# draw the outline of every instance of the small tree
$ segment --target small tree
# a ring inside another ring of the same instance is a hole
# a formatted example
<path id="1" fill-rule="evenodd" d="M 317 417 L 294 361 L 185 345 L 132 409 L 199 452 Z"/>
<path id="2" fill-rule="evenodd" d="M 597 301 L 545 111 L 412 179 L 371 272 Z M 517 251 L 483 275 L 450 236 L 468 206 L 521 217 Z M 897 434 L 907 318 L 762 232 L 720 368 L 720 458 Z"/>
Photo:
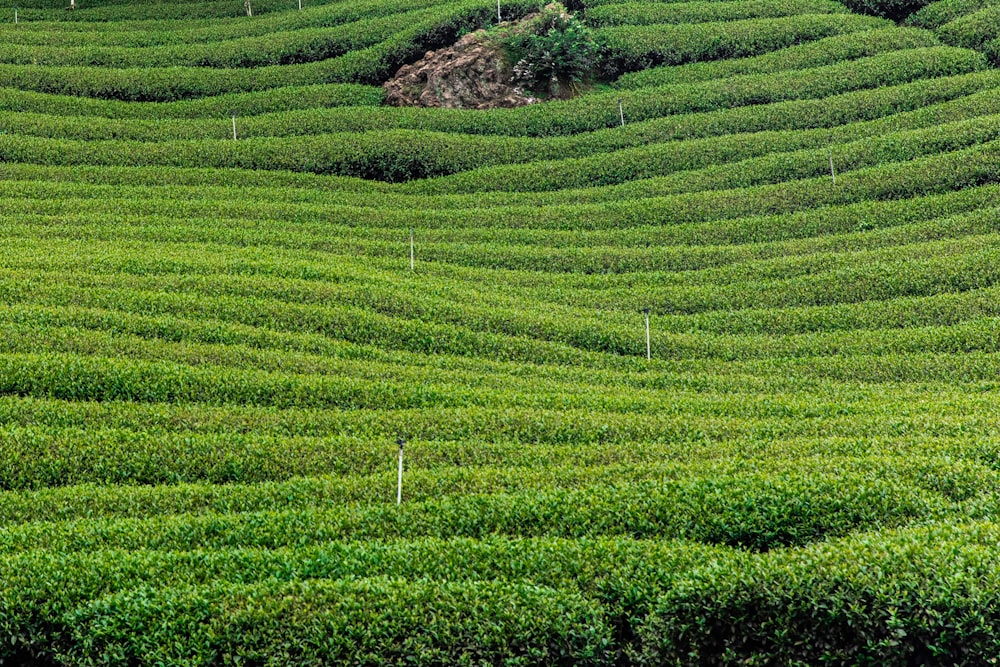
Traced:
<path id="1" fill-rule="evenodd" d="M 502 30 L 499 37 L 513 66 L 514 79 L 516 84 L 539 95 L 554 97 L 567 97 L 576 92 L 580 85 L 590 79 L 591 74 L 597 63 L 599 49 L 588 27 L 569 13 L 562 4 L 553 3 L 546 6 L 539 15 L 525 23 Z"/>

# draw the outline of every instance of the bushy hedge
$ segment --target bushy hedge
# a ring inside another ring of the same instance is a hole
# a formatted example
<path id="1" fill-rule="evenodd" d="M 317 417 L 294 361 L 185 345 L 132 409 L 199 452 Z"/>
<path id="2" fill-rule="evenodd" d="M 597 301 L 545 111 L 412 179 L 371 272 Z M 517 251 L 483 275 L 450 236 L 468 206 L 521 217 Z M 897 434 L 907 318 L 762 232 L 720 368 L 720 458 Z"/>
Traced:
<path id="1" fill-rule="evenodd" d="M 310 110 L 314 114 L 318 108 L 345 106 L 380 106 L 384 100 L 384 91 L 379 87 L 350 84 L 319 84 L 306 86 L 286 86 L 254 92 L 217 95 L 196 99 L 167 102 L 125 102 L 118 100 L 102 100 L 64 95 L 10 90 L 0 101 L 0 109 L 11 112 L 35 114 L 44 125 L 46 117 L 57 116 L 94 117 L 110 119 L 118 123 L 127 123 L 129 119 L 141 119 L 153 121 L 167 128 L 171 127 L 171 119 L 201 119 L 210 118 L 216 123 L 226 124 L 232 112 L 236 112 L 241 121 L 247 116 L 296 110 Z M 63 121 L 77 125 L 87 120 L 71 120 Z"/>
<path id="2" fill-rule="evenodd" d="M 654 68 L 624 75 L 614 82 L 615 87 L 621 89 L 638 89 L 650 86 L 724 79 L 734 75 L 771 74 L 785 71 L 833 65 L 842 61 L 881 55 L 892 51 L 933 47 L 940 42 L 933 33 L 921 29 L 890 27 L 881 29 L 855 32 L 824 38 L 757 56 L 693 63 L 686 65 Z"/>
<path id="3" fill-rule="evenodd" d="M 113 665 L 141 661 L 191 665 L 213 665 L 229 661 L 292 665 L 338 664 L 383 665 L 503 664 L 527 667 L 540 666 L 606 665 L 611 636 L 599 606 L 575 594 L 533 585 L 484 582 L 449 583 L 380 579 L 279 582 L 255 584 L 216 584 L 198 588 L 140 589 L 93 601 L 67 617 L 68 645 L 56 659 L 72 665 Z"/>
<path id="4" fill-rule="evenodd" d="M 587 10 L 586 15 L 587 23 L 596 27 L 623 25 L 677 24 L 688 24 L 792 16 L 799 14 L 835 14 L 848 12 L 843 4 L 830 0 L 745 0 L 738 2 L 628 3 L 603 5 Z"/>
<path id="5" fill-rule="evenodd" d="M 998 4 L 998 0 L 935 0 L 907 18 L 907 24 L 931 29 L 935 29 L 949 22 L 976 11 Z"/>
<path id="6" fill-rule="evenodd" d="M 36 45 L 0 44 L 0 63 L 23 65 L 111 68 L 158 68 L 183 66 L 194 67 L 235 68 L 259 67 L 312 62 L 336 57 L 381 43 L 423 21 L 439 19 L 449 15 L 449 6 L 438 7 L 395 14 L 388 17 L 353 22 L 333 27 L 304 28 L 218 42 L 158 46 L 142 48 L 110 46 L 48 46 L 41 48 Z"/>
<path id="7" fill-rule="evenodd" d="M 632 639 L 635 626 L 670 583 L 692 568 L 723 559 L 737 561 L 740 557 L 729 550 L 682 542 L 611 539 L 577 540 L 543 539 L 509 539 L 496 537 L 483 540 L 452 539 L 359 543 L 333 543 L 312 547 L 271 550 L 230 549 L 211 552 L 107 551 L 59 555 L 45 549 L 0 558 L 0 571 L 8 585 L 0 595 L 4 631 L 17 639 L 0 647 L 0 654 L 9 660 L 32 657 L 50 660 L 59 651 L 81 650 L 70 638 L 78 615 L 94 619 L 94 606 L 106 610 L 109 597 L 130 598 L 138 588 L 152 595 L 168 594 L 168 589 L 231 585 L 252 581 L 289 586 L 310 581 L 329 586 L 374 577 L 472 587 L 484 581 L 513 590 L 547 586 L 561 590 L 556 599 L 581 601 L 579 595 L 600 604 L 602 614 L 596 628 L 612 627 L 615 652 Z"/>
<path id="8" fill-rule="evenodd" d="M 709 568 L 694 575 L 665 594 L 642 633 L 643 652 L 640 664 L 832 664 L 845 665 L 982 664 L 1000 651 L 995 629 L 1000 620 L 1000 611 L 997 607 L 998 575 L 995 553 L 997 527 L 988 524 L 924 528 L 860 536 L 792 551 L 771 553 L 742 569 Z"/>
<path id="9" fill-rule="evenodd" d="M 968 48 L 985 49 L 990 42 L 1000 38 L 1000 5 L 984 9 L 957 19 L 938 28 L 935 32 L 947 43 Z"/>
<path id="10" fill-rule="evenodd" d="M 692 62 L 757 55 L 808 41 L 845 33 L 887 27 L 882 19 L 853 15 L 831 14 L 800 14 L 791 17 L 703 23 L 699 24 L 611 27 L 595 30 L 595 38 L 603 42 L 605 50 L 604 67 L 609 76 L 614 76 L 659 65 L 677 65 Z"/>
<path id="11" fill-rule="evenodd" d="M 70 21 L 31 21 L 31 9 L 19 8 L 19 13 L 26 12 L 26 21 L 17 25 L 0 24 L 0 43 L 58 47 L 121 47 L 144 48 L 160 46 L 209 44 L 311 28 L 331 28 L 349 23 L 372 20 L 421 9 L 452 4 L 455 0 L 359 0 L 351 3 L 337 2 L 326 4 L 304 3 L 302 11 L 288 11 L 256 16 L 253 20 L 217 21 L 171 19 L 139 21 L 88 22 L 83 25 Z"/>
<path id="12" fill-rule="evenodd" d="M 615 151 L 585 158 L 532 162 L 528 164 L 476 169 L 456 177 L 434 179 L 413 184 L 406 192 L 436 194 L 487 191 L 545 191 L 602 186 L 664 176 L 656 183 L 661 194 L 737 187 L 817 176 L 830 166 L 821 164 L 820 153 L 834 147 L 840 172 L 954 150 L 996 139 L 995 120 L 986 117 L 946 124 L 942 110 L 930 109 L 928 114 L 911 114 L 916 130 L 889 132 L 888 123 L 872 122 L 855 123 L 826 130 L 797 130 L 726 135 L 699 140 L 653 144 L 647 147 Z M 906 119 L 900 115 L 891 117 L 892 126 L 906 125 Z M 890 145 L 887 136 L 900 143 Z"/>

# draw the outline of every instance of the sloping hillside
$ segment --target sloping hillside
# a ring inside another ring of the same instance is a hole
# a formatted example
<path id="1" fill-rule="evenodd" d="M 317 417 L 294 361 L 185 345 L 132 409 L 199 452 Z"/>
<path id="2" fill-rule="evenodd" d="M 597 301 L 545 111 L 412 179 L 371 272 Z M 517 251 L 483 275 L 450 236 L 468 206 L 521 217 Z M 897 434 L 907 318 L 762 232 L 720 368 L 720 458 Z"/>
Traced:
<path id="1" fill-rule="evenodd" d="M 263 0 L 188 2 L 79 0 L 73 11 L 52 0 L 4 10 L 0 51 L 0 663 L 56 665 L 985 665 L 1000 652 L 1000 524 L 991 524 L 1000 503 L 1000 147 L 997 4 L 951 0 L 927 4 L 779 0 L 589 3 L 573 6 L 600 42 L 603 80 L 575 99 L 486 111 L 384 107 L 381 84 L 401 66 L 498 19 L 492 0 Z M 541 7 L 541 0 L 502 1 L 501 18 L 519 18 Z M 402 503 L 397 506 L 399 441 L 404 441 Z"/>

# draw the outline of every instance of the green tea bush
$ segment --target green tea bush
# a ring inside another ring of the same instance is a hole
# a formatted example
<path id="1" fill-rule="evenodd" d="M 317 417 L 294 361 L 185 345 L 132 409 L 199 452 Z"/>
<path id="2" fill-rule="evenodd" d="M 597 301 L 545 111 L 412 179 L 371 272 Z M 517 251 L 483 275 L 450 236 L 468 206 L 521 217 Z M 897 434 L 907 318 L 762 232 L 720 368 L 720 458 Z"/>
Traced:
<path id="1" fill-rule="evenodd" d="M 621 76 L 614 84 L 618 89 L 638 89 L 650 86 L 724 79 L 734 75 L 767 74 L 825 66 L 900 50 L 926 48 L 938 45 L 938 39 L 927 30 L 893 28 L 854 32 L 825 38 L 756 56 L 694 63 L 681 66 L 658 67 Z"/>
<path id="2" fill-rule="evenodd" d="M 216 664 L 223 659 L 301 665 L 324 663 L 379 665 L 499 664 L 512 665 L 606 665 L 610 634 L 599 607 L 575 594 L 532 585 L 493 583 L 447 583 L 381 579 L 357 580 L 215 585 L 197 588 L 141 589 L 97 600 L 70 615 L 66 622 L 70 629 L 69 647 L 57 656 L 59 660 L 78 665 L 113 665 L 142 659 L 175 664 Z"/>
<path id="3" fill-rule="evenodd" d="M 918 11 L 907 18 L 906 23 L 912 25 L 930 29 L 935 29 L 963 16 L 997 4 L 997 0 L 937 0 L 928 4 Z"/>
<path id="4" fill-rule="evenodd" d="M 803 14 L 846 13 L 847 9 L 840 3 L 830 0 L 786 0 L 779 2 L 771 0 L 745 0 L 738 2 L 690 2 L 605 4 L 586 10 L 586 22 L 595 27 L 623 25 L 689 24 L 761 18 L 775 18 Z"/>
<path id="5" fill-rule="evenodd" d="M 860 16 L 835 14 L 801 14 L 789 17 L 716 22 L 678 26 L 665 25 L 616 27 L 600 28 L 594 34 L 604 45 L 604 65 L 610 78 L 659 65 L 678 65 L 692 62 L 757 55 L 808 41 L 845 33 L 887 27 L 883 20 Z"/>
<path id="6" fill-rule="evenodd" d="M 938 28 L 935 32 L 947 43 L 981 50 L 987 47 L 988 43 L 1000 38 L 1000 6 L 993 6 L 967 15 L 959 18 Z"/>
<path id="7" fill-rule="evenodd" d="M 974 664 L 1000 649 L 995 635 L 997 572 L 993 551 L 996 529 L 993 525 L 944 526 L 865 535 L 787 552 L 774 552 L 743 569 L 708 568 L 665 594 L 643 631 L 641 664 L 686 664 L 693 659 L 706 664 L 734 665 L 748 662 L 906 665 L 928 663 Z"/>

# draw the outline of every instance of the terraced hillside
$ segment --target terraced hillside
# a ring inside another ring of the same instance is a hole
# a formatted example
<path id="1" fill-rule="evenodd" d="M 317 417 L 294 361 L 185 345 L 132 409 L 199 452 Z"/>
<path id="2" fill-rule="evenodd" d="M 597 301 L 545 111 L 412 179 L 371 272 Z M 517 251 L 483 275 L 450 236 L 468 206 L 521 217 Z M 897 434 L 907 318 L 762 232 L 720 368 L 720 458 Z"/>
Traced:
<path id="1" fill-rule="evenodd" d="M 54 0 L 36 0 L 5 11 L 0 31 L 0 490 L 0 663 L 56 665 L 983 665 L 1000 652 L 1000 490 L 1000 71 L 996 70 L 998 4 L 945 0 L 921 8 L 866 0 L 848 7 L 831 0 L 745 0 L 576 5 L 601 42 L 610 83 L 572 100 L 485 112 L 383 107 L 380 83 L 407 62 L 497 18 L 493 0 L 289 0 L 217 1 L 188 2 L 79 0 L 73 12 Z M 397 507 L 397 439 L 406 440 L 402 504 Z M 521 17 L 542 1 L 502 2 L 503 17 Z"/>

